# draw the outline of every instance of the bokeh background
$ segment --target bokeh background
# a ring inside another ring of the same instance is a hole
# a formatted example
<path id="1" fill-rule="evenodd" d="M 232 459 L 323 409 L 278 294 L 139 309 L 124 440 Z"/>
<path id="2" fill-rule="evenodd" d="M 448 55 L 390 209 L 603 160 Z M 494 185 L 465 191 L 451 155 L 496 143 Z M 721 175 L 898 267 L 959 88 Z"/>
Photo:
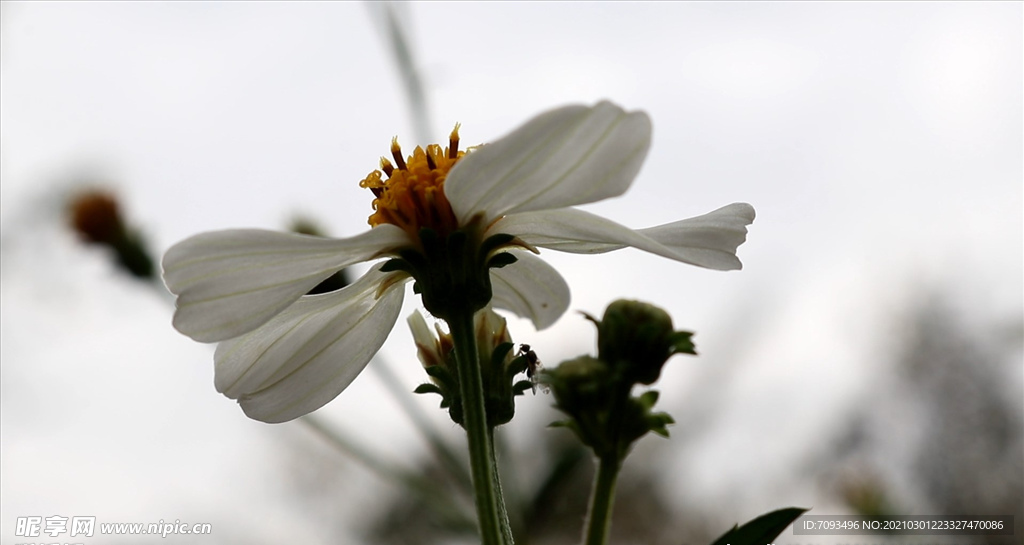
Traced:
<path id="1" fill-rule="evenodd" d="M 814 507 L 813 514 L 1016 515 L 1017 536 L 968 542 L 1021 543 L 1024 448 L 1024 296 L 1022 4 L 1017 2 L 823 3 L 549 3 L 3 2 L 0 6 L 0 216 L 2 269 L 0 331 L 0 543 L 19 543 L 14 522 L 24 516 L 96 516 L 98 522 L 210 522 L 211 536 L 168 536 L 175 543 L 469 543 L 472 539 L 387 475 L 369 469 L 302 422 L 272 426 L 253 422 L 213 389 L 212 347 L 194 343 L 170 328 L 171 301 L 158 284 L 127 275 L 104 248 L 87 245 L 69 228 L 68 203 L 93 188 L 109 191 L 153 255 L 196 232 L 235 227 L 283 229 L 300 217 L 339 237 L 365 230 L 372 196 L 357 186 L 397 134 L 405 147 L 442 140 L 457 121 L 465 144 L 494 140 L 539 112 L 559 105 L 608 99 L 651 114 L 655 133 L 649 158 L 630 193 L 586 208 L 636 228 L 665 223 L 742 200 L 758 209 L 736 273 L 705 271 L 629 250 L 593 257 L 544 252 L 573 287 L 572 308 L 597 313 L 620 296 L 653 302 L 669 309 L 678 327 L 695 330 L 700 357 L 672 360 L 659 385 L 662 405 L 678 420 L 671 439 L 646 438 L 627 463 L 612 542 L 701 545 L 736 523 L 781 506 Z M 371 369 L 317 416 L 332 429 L 408 474 L 448 480 L 401 398 L 458 452 L 461 436 L 432 398 L 393 394 L 377 367 L 391 368 L 406 393 L 425 379 L 401 321 Z M 550 422 L 550 400 L 541 393 L 520 399 L 519 416 L 502 434 L 508 487 L 530 528 L 520 543 L 570 543 L 578 536 L 590 464 Z M 571 312 L 551 329 L 536 333 L 526 321 L 510 321 L 514 340 L 531 344 L 547 365 L 593 350 L 593 327 Z M 85 543 L 157 543 L 159 536 L 96 536 Z M 836 539 L 787 533 L 776 543 L 824 543 Z M 911 539 L 848 535 L 842 541 L 910 543 Z"/>

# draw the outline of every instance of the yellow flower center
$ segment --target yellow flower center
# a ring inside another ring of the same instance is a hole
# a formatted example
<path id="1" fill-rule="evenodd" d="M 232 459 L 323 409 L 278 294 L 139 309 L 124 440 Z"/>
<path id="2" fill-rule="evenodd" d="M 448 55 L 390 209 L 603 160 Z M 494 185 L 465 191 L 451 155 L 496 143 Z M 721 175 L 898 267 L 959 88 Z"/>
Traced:
<path id="1" fill-rule="evenodd" d="M 372 226 L 388 223 L 400 227 L 417 240 L 420 228 L 433 229 L 443 238 L 458 228 L 458 221 L 444 193 L 444 182 L 450 170 L 466 153 L 458 150 L 459 139 L 458 132 L 459 127 L 457 123 L 449 138 L 449 146 L 443 149 L 437 144 L 428 145 L 425 151 L 422 147 L 417 146 L 412 155 L 404 159 L 396 137 L 392 142 L 391 151 L 395 164 L 383 156 L 380 162 L 381 168 L 370 173 L 359 185 L 372 191 L 375 197 L 373 204 L 374 212 L 367 222 Z"/>

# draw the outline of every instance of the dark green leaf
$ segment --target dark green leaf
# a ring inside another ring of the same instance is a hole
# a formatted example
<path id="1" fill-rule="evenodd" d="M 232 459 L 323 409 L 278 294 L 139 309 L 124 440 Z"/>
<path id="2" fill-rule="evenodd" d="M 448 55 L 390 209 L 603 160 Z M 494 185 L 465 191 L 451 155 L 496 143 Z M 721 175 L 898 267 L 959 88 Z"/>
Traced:
<path id="1" fill-rule="evenodd" d="M 777 510 L 758 517 L 741 526 L 735 526 L 715 541 L 712 545 L 768 545 L 802 514 L 808 510 L 806 509 L 792 507 Z"/>

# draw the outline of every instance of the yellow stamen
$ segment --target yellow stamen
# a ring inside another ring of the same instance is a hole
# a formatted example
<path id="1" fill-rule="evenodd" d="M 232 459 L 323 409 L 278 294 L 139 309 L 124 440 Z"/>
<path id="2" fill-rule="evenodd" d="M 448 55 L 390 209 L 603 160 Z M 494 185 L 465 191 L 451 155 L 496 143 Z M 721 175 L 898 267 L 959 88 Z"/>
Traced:
<path id="1" fill-rule="evenodd" d="M 408 158 L 404 158 L 396 137 L 392 142 L 390 151 L 394 159 L 394 164 L 382 156 L 379 170 L 375 170 L 360 182 L 360 186 L 371 190 L 376 198 L 372 201 L 375 212 L 367 220 L 371 226 L 389 223 L 400 227 L 416 239 L 421 228 L 433 228 L 440 236 L 445 236 L 458 228 L 458 222 L 444 193 L 444 182 L 450 170 L 466 153 L 458 150 L 458 123 L 449 138 L 449 147 L 444 149 L 436 144 L 428 145 L 425 150 L 418 146 Z"/>
<path id="2" fill-rule="evenodd" d="M 407 166 L 401 154 L 401 149 L 398 143 L 397 136 L 393 138 L 391 146 L 391 152 L 399 169 L 402 170 L 406 170 Z"/>
<path id="3" fill-rule="evenodd" d="M 451 159 L 456 159 L 458 156 L 458 150 L 459 138 L 458 131 L 460 127 L 460 123 L 456 123 L 456 124 L 449 136 L 449 146 L 447 156 Z"/>

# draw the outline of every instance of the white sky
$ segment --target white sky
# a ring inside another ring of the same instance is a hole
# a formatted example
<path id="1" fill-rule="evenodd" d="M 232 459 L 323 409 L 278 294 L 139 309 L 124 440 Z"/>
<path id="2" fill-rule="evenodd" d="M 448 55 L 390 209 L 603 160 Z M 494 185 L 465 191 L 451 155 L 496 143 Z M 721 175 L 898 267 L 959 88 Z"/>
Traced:
<path id="1" fill-rule="evenodd" d="M 458 121 L 465 144 L 494 140 L 543 109 L 605 98 L 652 115 L 654 144 L 635 186 L 625 197 L 589 207 L 628 226 L 643 227 L 703 213 L 733 201 L 751 202 L 759 214 L 740 253 L 745 271 L 716 274 L 630 251 L 596 257 L 544 253 L 573 287 L 573 308 L 597 313 L 618 296 L 654 301 L 671 311 L 678 326 L 697 330 L 701 359 L 674 362 L 662 402 L 685 413 L 687 381 L 732 358 L 738 374 L 723 382 L 724 431 L 703 439 L 689 469 L 712 497 L 727 501 L 737 476 L 792 459 L 793 438 L 819 432 L 868 385 L 866 359 L 875 348 L 851 340 L 869 337 L 920 288 L 954 286 L 965 312 L 987 319 L 1020 319 L 1022 304 L 1022 145 L 1022 5 L 1018 3 L 413 3 L 403 6 L 423 75 L 438 140 Z M 175 3 L 3 2 L 0 60 L 0 226 L 3 230 L 1 543 L 13 543 L 13 520 L 25 515 L 94 515 L 106 522 L 214 521 L 217 544 L 274 535 L 314 540 L 314 528 L 256 529 L 251 524 L 287 501 L 265 473 L 280 470 L 281 442 L 301 440 L 301 431 L 255 424 L 213 390 L 211 352 L 172 331 L 165 299 L 117 278 L 101 256 L 78 247 L 57 222 L 60 200 L 85 177 L 115 188 L 158 252 L 192 233 L 230 227 L 281 228 L 294 212 L 312 215 L 337 236 L 363 231 L 371 197 L 357 186 L 397 134 L 407 150 L 417 144 L 398 77 L 368 8 L 356 3 L 190 2 Z M 363 377 L 323 412 L 383 449 L 415 443 L 407 423 L 390 408 L 374 378 Z M 571 315 L 540 335 L 518 321 L 512 334 L 536 347 L 550 364 L 590 349 L 593 337 L 587 323 Z M 408 333 L 400 327 L 384 350 L 411 387 L 424 378 L 414 368 Z M 799 490 L 737 514 L 737 519 L 784 504 L 813 504 L 813 493 Z M 782 441 L 757 434 L 759 419 L 793 415 Z M 725 455 L 760 448 L 761 460 Z M 541 398 L 524 400 L 527 414 L 547 404 Z M 535 422 L 515 434 L 540 433 Z"/>

